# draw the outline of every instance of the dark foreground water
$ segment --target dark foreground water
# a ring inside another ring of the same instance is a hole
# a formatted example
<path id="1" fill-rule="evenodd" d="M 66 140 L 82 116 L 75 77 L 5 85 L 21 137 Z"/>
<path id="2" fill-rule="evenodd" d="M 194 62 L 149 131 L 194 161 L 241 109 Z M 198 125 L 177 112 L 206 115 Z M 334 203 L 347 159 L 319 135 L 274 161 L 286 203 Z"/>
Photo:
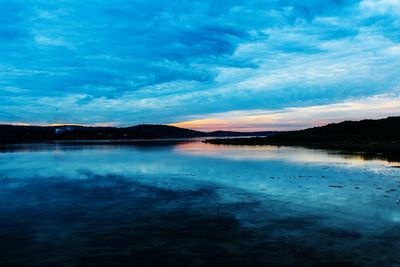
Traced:
<path id="1" fill-rule="evenodd" d="M 361 156 L 343 156 L 322 151 L 299 148 L 213 146 L 196 142 L 139 146 L 49 144 L 45 145 L 24 145 L 9 147 L 0 151 L 0 266 L 400 266 L 400 207 L 397 203 L 400 190 L 400 164 L 376 160 L 365 161 Z"/>

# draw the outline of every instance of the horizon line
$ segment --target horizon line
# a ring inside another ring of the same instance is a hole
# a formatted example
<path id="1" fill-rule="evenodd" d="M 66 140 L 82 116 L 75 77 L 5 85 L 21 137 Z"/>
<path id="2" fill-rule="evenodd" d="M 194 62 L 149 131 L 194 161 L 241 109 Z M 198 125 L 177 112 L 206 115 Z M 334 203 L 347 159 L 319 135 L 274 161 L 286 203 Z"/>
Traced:
<path id="1" fill-rule="evenodd" d="M 342 120 L 337 122 L 330 122 L 323 124 L 316 124 L 312 126 L 306 127 L 301 127 L 294 129 L 287 129 L 283 130 L 269 129 L 251 127 L 251 125 L 246 126 L 238 128 L 239 127 L 231 127 L 227 129 L 222 125 L 221 128 L 213 127 L 200 129 L 202 128 L 200 127 L 197 129 L 193 127 L 192 128 L 179 126 L 180 125 L 185 124 L 185 122 L 179 123 L 170 123 L 166 124 L 154 123 L 141 123 L 128 126 L 117 126 L 112 123 L 98 123 L 92 124 L 58 123 L 48 123 L 50 124 L 42 123 L 35 124 L 31 123 L 23 123 L 19 122 L 15 123 L 5 122 L 0 122 L 0 126 L 15 126 L 38 127 L 66 127 L 70 126 L 83 127 L 92 127 L 115 128 L 126 128 L 144 125 L 161 126 L 169 126 L 184 129 L 202 132 L 208 133 L 220 131 L 233 132 L 244 132 L 242 133 L 251 132 L 276 132 L 293 131 L 306 129 L 315 127 L 319 127 L 348 121 L 357 122 L 368 120 L 381 120 L 400 116 L 392 115 L 390 116 L 384 116 L 379 118 L 375 118 L 351 119 Z M 248 129 L 248 130 L 243 131 L 243 128 Z"/>

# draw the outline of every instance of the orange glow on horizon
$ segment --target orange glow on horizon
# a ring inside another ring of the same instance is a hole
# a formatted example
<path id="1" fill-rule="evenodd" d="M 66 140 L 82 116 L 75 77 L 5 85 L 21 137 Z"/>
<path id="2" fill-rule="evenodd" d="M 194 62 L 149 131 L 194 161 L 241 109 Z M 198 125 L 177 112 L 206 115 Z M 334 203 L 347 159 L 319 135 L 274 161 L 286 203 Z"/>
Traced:
<path id="1" fill-rule="evenodd" d="M 347 120 L 379 119 L 391 116 L 400 116 L 400 97 L 384 94 L 362 99 L 332 104 L 301 107 L 294 107 L 277 110 L 239 110 L 203 115 L 209 118 L 202 118 L 169 124 L 173 126 L 203 131 L 209 132 L 219 130 L 247 132 L 254 131 L 280 131 L 297 130 L 317 126 L 322 126 L 331 123 L 335 123 Z"/>
<path id="2" fill-rule="evenodd" d="M 265 127 L 250 126 L 252 125 L 243 123 L 242 125 L 238 125 L 237 123 L 226 120 L 218 119 L 201 119 L 199 120 L 195 120 L 176 123 L 169 124 L 167 125 L 183 128 L 190 129 L 207 132 L 211 132 L 220 130 L 225 131 L 247 132 L 283 130 L 287 128 L 283 128 L 277 127 L 266 130 Z"/>

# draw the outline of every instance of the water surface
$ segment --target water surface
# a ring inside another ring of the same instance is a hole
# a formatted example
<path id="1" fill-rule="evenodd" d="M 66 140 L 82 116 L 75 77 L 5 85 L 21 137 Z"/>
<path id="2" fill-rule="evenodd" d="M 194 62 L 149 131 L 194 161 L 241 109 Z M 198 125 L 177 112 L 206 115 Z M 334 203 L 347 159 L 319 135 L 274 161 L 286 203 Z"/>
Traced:
<path id="1" fill-rule="evenodd" d="M 332 151 L 282 147 L 217 146 L 194 141 L 165 142 L 136 145 L 95 144 L 37 144 L 9 146 L 0 150 L 0 266 L 219 266 L 223 264 L 233 266 L 400 266 L 400 208 L 398 204 L 400 187 L 400 163 L 381 160 L 366 160 L 360 155 L 342 155 Z"/>

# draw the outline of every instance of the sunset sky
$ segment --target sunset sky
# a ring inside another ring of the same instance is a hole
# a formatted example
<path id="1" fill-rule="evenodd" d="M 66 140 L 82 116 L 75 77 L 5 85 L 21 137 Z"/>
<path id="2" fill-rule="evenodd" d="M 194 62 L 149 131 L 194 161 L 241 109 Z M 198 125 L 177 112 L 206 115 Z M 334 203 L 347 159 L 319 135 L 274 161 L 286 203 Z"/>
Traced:
<path id="1" fill-rule="evenodd" d="M 0 123 L 27 124 L 71 124 L 127 126 L 144 123 L 168 124 L 208 131 L 219 129 L 247 131 L 254 130 L 290 130 L 350 119 L 377 118 L 400 115 L 400 0 L 303 0 L 190 0 L 157 0 L 86 0 L 0 0 Z"/>

